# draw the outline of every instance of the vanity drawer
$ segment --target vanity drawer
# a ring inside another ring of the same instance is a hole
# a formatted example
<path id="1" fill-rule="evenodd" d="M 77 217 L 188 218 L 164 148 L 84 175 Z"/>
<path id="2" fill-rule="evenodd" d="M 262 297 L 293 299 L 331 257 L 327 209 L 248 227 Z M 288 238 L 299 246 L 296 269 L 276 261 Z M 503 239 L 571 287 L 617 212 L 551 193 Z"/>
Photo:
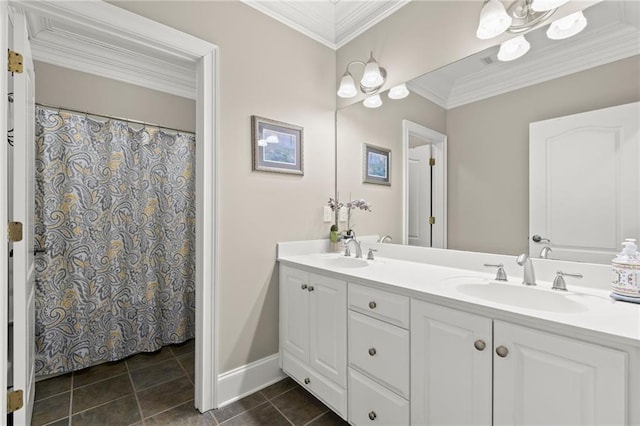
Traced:
<path id="1" fill-rule="evenodd" d="M 409 328 L 409 312 L 410 300 L 408 297 L 373 288 L 352 283 L 348 283 L 348 297 L 349 309 L 354 310 L 404 328 Z"/>
<path id="2" fill-rule="evenodd" d="M 409 331 L 349 310 L 349 365 L 363 372 L 405 398 L 409 398 Z"/>
<path id="3" fill-rule="evenodd" d="M 352 425 L 394 425 L 392 426 L 409 425 L 410 415 L 409 402 L 357 372 L 349 368 L 349 420 Z"/>
<path id="4" fill-rule="evenodd" d="M 285 350 L 282 353 L 282 367 L 285 372 L 297 381 L 306 389 L 316 396 L 343 418 L 347 419 L 347 390 L 340 387 L 331 381 L 318 374 Z"/>

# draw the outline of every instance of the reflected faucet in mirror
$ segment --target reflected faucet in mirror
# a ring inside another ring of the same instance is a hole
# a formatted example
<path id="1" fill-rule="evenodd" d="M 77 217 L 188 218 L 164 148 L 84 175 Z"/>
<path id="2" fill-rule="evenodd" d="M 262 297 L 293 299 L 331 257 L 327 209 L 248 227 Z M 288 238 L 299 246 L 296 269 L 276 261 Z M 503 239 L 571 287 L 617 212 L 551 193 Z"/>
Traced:
<path id="1" fill-rule="evenodd" d="M 377 242 L 380 243 L 385 243 L 387 241 L 392 241 L 392 237 L 388 235 L 384 235 L 384 236 L 380 238 Z"/>

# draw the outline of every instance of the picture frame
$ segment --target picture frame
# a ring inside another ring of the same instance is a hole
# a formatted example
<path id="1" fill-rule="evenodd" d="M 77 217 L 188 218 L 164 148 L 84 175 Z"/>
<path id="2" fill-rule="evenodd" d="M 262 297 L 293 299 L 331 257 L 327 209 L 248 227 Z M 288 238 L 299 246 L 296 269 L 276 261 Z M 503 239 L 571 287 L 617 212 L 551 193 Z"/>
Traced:
<path id="1" fill-rule="evenodd" d="M 363 146 L 363 183 L 366 183 L 391 186 L 391 150 L 365 143 Z"/>
<path id="2" fill-rule="evenodd" d="M 261 117 L 253 115 L 251 116 L 252 138 L 251 137 L 253 171 L 257 171 L 304 175 L 304 131 L 303 127 Z"/>

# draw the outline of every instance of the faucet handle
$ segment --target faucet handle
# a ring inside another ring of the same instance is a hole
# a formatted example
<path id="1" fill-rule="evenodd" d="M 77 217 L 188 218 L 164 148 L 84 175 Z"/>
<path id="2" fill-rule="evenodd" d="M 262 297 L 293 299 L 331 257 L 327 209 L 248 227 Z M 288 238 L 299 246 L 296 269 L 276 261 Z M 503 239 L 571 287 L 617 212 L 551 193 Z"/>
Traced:
<path id="1" fill-rule="evenodd" d="M 367 259 L 368 260 L 374 260 L 374 255 L 373 253 L 378 251 L 379 250 L 370 248 L 368 252 Z"/>
<path id="2" fill-rule="evenodd" d="M 497 268 L 496 276 L 495 280 L 498 281 L 507 281 L 507 277 L 506 273 L 504 269 L 504 265 L 501 263 L 499 264 L 484 264 L 485 267 L 493 267 Z"/>
<path id="3" fill-rule="evenodd" d="M 565 276 L 576 278 L 583 278 L 583 274 L 575 274 L 565 273 L 561 271 L 557 271 L 557 274 L 553 282 L 552 290 L 556 290 L 563 291 L 567 291 L 566 284 L 564 277 Z"/>

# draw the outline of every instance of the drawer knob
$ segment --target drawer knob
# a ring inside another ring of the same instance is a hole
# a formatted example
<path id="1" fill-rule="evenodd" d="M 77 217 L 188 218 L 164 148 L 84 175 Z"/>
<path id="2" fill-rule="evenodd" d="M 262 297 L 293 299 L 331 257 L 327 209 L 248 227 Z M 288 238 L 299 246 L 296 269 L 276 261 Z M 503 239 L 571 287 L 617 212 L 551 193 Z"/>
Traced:
<path id="1" fill-rule="evenodd" d="M 370 348 L 368 351 L 369 355 L 371 356 L 375 356 L 377 352 L 375 348 Z"/>
<path id="2" fill-rule="evenodd" d="M 479 339 L 474 342 L 474 346 L 478 351 L 482 351 L 486 348 L 486 344 L 483 340 Z"/>
<path id="3" fill-rule="evenodd" d="M 370 309 L 374 309 L 378 306 L 377 305 L 375 301 L 373 301 L 369 302 L 369 305 L 368 305 Z"/>
<path id="4" fill-rule="evenodd" d="M 368 415 L 369 419 L 372 421 L 373 421 L 377 418 L 377 414 L 373 411 L 371 411 Z"/>
<path id="5" fill-rule="evenodd" d="M 504 358 L 508 355 L 508 351 L 509 352 L 507 348 L 503 346 L 500 346 L 496 348 L 496 354 L 501 357 Z"/>
<path id="6" fill-rule="evenodd" d="M 309 286 L 308 289 L 309 293 L 310 292 L 314 291 L 314 287 L 313 286 Z"/>
<path id="7" fill-rule="evenodd" d="M 308 284 L 302 284 L 301 287 L 302 290 L 306 290 L 308 286 L 306 285 Z"/>
<path id="8" fill-rule="evenodd" d="M 310 383 L 310 379 L 309 378 L 305 378 L 304 381 L 304 383 L 308 385 Z"/>

